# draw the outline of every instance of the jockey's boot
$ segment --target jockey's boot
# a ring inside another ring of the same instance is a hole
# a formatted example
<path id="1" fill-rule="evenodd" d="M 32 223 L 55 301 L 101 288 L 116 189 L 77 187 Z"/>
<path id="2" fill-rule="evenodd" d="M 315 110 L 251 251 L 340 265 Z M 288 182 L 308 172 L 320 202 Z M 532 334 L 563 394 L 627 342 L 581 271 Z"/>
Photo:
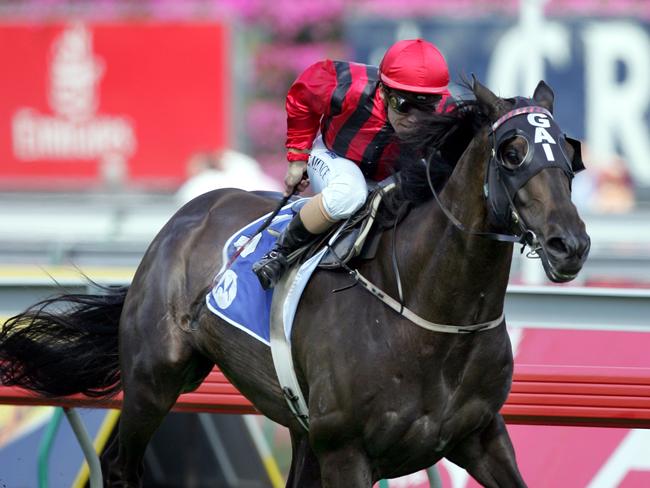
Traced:
<path id="1" fill-rule="evenodd" d="M 253 265 L 252 270 L 257 276 L 263 288 L 268 289 L 274 287 L 286 271 L 288 267 L 288 258 L 291 253 L 303 246 L 308 244 L 317 238 L 320 234 L 314 234 L 306 229 L 299 213 L 298 213 L 279 236 L 274 248 L 267 253 L 258 261 Z"/>

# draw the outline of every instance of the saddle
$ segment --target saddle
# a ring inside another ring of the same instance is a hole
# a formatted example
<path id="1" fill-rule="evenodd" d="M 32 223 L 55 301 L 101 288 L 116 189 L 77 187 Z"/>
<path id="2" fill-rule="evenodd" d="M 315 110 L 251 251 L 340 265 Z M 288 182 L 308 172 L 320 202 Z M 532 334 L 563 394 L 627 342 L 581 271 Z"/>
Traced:
<path id="1" fill-rule="evenodd" d="M 356 212 L 340 224 L 334 226 L 319 239 L 304 248 L 296 250 L 296 257 L 291 255 L 288 262 L 305 261 L 320 251 L 325 246 L 329 247 L 317 266 L 323 269 L 339 269 L 356 257 L 363 259 L 372 259 L 375 255 L 381 235 L 373 226 L 375 222 L 378 209 L 384 196 L 396 187 L 394 176 L 379 182 L 369 182 L 369 195 L 364 205 Z"/>
<path id="2" fill-rule="evenodd" d="M 369 195 L 364 205 L 350 217 L 339 224 L 334 226 L 313 242 L 293 252 L 288 258 L 289 264 L 292 265 L 298 262 L 303 262 L 315 255 L 325 246 L 329 247 L 317 267 L 331 270 L 340 268 L 354 258 L 369 259 L 374 258 L 381 234 L 373 227 L 379 207 L 384 196 L 395 188 L 396 184 L 395 177 L 391 176 L 379 182 L 367 181 Z M 274 198 L 278 198 L 279 193 L 264 191 L 254 191 L 257 195 Z M 294 197 L 289 202 L 295 202 L 300 197 Z"/>

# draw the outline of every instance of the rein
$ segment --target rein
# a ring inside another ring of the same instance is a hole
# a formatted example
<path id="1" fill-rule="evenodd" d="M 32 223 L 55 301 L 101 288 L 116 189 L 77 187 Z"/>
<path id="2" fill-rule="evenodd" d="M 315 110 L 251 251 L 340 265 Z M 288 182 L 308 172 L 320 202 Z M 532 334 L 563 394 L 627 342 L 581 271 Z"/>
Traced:
<path id="1" fill-rule="evenodd" d="M 549 120 L 549 125 L 544 127 L 551 128 L 552 114 L 545 108 L 534 105 L 527 105 L 512 109 L 502 116 L 490 126 L 491 148 L 490 160 L 486 169 L 486 180 L 484 186 L 484 195 L 487 204 L 488 210 L 496 221 L 504 225 L 509 225 L 502 216 L 496 214 L 493 201 L 495 197 L 494 190 L 498 189 L 509 211 L 510 225 L 514 224 L 519 227 L 519 234 L 506 234 L 494 232 L 478 232 L 468 229 L 442 204 L 432 182 L 429 169 L 434 153 L 424 160 L 428 185 L 439 207 L 450 222 L 457 228 L 464 233 L 496 241 L 518 243 L 522 244 L 522 254 L 527 244 L 531 250 L 526 257 L 538 257 L 541 246 L 534 232 L 530 230 L 516 208 L 512 196 L 531 178 L 540 170 L 550 167 L 559 167 L 564 171 L 570 181 L 576 173 L 584 169 L 579 151 L 579 142 L 564 136 L 567 142 L 573 146 L 577 155 L 572 162 L 566 161 L 566 164 L 556 162 L 554 157 L 550 159 L 546 156 L 546 162 L 531 168 L 531 160 L 534 156 L 534 149 L 531 151 L 531 140 L 537 139 L 518 127 L 516 122 L 512 119 L 525 114 L 541 114 Z M 500 144 L 513 134 L 523 136 L 529 144 L 529 151 L 521 165 L 523 169 L 518 170 L 519 182 L 514 191 L 508 188 L 505 181 L 506 177 L 505 172 L 497 160 L 497 152 Z M 489 177 L 493 169 L 493 176 L 499 185 L 490 192 Z M 503 128 L 507 122 L 514 124 L 515 128 Z M 497 131 L 501 133 L 497 139 Z"/>
<path id="2" fill-rule="evenodd" d="M 490 164 L 496 164 L 499 187 L 505 195 L 513 221 L 519 228 L 520 234 L 507 234 L 495 232 L 479 232 L 469 229 L 458 220 L 442 203 L 434 187 L 429 169 L 434 152 L 424 161 L 428 185 L 439 207 L 450 222 L 463 233 L 501 242 L 518 243 L 522 244 L 521 252 L 527 245 L 532 249 L 526 256 L 537 257 L 541 246 L 534 232 L 527 227 L 523 219 L 517 211 L 512 197 L 505 184 L 496 160 L 497 156 L 497 145 L 496 132 L 503 124 L 517 116 L 524 114 L 541 113 L 552 119 L 552 114 L 542 107 L 536 106 L 525 106 L 513 109 L 502 116 L 491 126 L 492 145 L 490 159 L 486 173 L 490 171 Z M 481 323 L 463 326 L 435 323 L 422 318 L 405 306 L 396 252 L 396 224 L 393 229 L 392 244 L 392 265 L 396 277 L 399 302 L 372 283 L 357 270 L 353 269 L 342 263 L 343 267 L 357 283 L 403 317 L 424 329 L 437 332 L 462 334 L 478 332 L 494 328 L 504 322 L 504 312 L 496 319 Z M 571 178 L 576 170 L 581 170 L 581 161 L 572 163 L 569 168 Z M 486 184 L 484 192 L 486 201 L 488 197 Z"/>
<path id="3" fill-rule="evenodd" d="M 522 243 L 522 253 L 527 245 L 532 249 L 530 255 L 536 255 L 541 247 L 534 232 L 529 229 L 515 207 L 513 199 L 504 182 L 503 173 L 496 159 L 497 155 L 498 143 L 496 136 L 497 130 L 507 122 L 516 117 L 525 114 L 540 113 L 552 119 L 552 115 L 549 111 L 542 107 L 531 105 L 516 108 L 507 112 L 490 126 L 491 146 L 491 152 L 486 175 L 489 174 L 491 164 L 495 165 L 499 188 L 506 197 L 512 220 L 519 228 L 520 234 L 506 234 L 494 232 L 479 232 L 468 229 L 442 204 L 432 182 L 429 169 L 434 153 L 424 160 L 428 185 L 439 207 L 450 222 L 461 231 L 467 234 L 502 242 Z M 487 201 L 488 195 L 488 187 L 487 182 L 484 187 L 484 195 Z"/>
<path id="4" fill-rule="evenodd" d="M 504 312 L 496 319 L 480 323 L 460 326 L 451 324 L 447 324 L 432 322 L 421 317 L 405 306 L 396 252 L 396 235 L 397 221 L 392 230 L 391 246 L 392 250 L 391 257 L 392 266 L 396 277 L 399 300 L 396 300 L 371 282 L 356 269 L 352 269 L 340 259 L 339 260 L 341 267 L 346 270 L 355 281 L 353 285 L 334 290 L 334 292 L 345 290 L 359 283 L 362 287 L 400 315 L 420 327 L 430 331 L 446 333 L 461 334 L 473 333 L 488 330 L 496 327 L 503 323 L 505 316 Z M 338 257 L 333 249 L 330 247 L 331 252 Z"/>
<path id="5" fill-rule="evenodd" d="M 428 183 L 433 196 L 439 207 L 450 222 L 461 231 L 467 234 L 503 242 L 521 243 L 523 246 L 528 245 L 532 248 L 536 246 L 537 240 L 536 235 L 530 230 L 525 227 L 523 220 L 519 215 L 514 206 L 514 203 L 508 193 L 506 192 L 512 212 L 513 212 L 515 222 L 519 225 L 521 232 L 519 235 L 488 232 L 479 232 L 469 229 L 456 218 L 441 202 L 432 182 L 429 170 L 432 154 L 425 162 Z M 495 149 L 492 147 L 492 153 L 494 157 Z"/>

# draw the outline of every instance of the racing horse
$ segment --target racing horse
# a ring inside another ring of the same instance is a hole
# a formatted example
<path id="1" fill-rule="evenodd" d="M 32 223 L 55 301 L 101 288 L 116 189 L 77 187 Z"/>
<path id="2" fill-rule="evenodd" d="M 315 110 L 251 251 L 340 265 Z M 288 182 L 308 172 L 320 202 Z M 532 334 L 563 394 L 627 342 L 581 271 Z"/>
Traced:
<path id="1" fill-rule="evenodd" d="M 222 321 L 205 307 L 205 296 L 221 263 L 220 250 L 235 230 L 273 210 L 277 202 L 265 196 L 233 189 L 217 190 L 196 198 L 173 215 L 152 242 L 128 287 L 108 287 L 94 294 L 58 296 L 45 300 L 6 322 L 0 337 L 1 378 L 5 384 L 20 385 L 44 395 L 61 396 L 76 393 L 104 397 L 124 392 L 118 435 L 101 458 L 106 486 L 141 486 L 143 455 L 151 436 L 180 394 L 195 389 L 215 365 L 263 414 L 291 430 L 293 457 L 287 483 L 288 487 L 369 488 L 379 479 L 398 477 L 429 466 L 444 457 L 464 468 L 486 487 L 525 487 L 517 465 L 514 450 L 500 412 L 512 382 L 513 358 L 503 312 L 514 243 L 527 243 L 540 257 L 549 280 L 567 282 L 576 276 L 588 255 L 590 240 L 571 200 L 571 178 L 582 166 L 578 142 L 565 137 L 553 119 L 553 90 L 541 81 L 531 98 L 501 99 L 475 79 L 470 86 L 475 100 L 435 120 L 426 132 L 428 157 L 405 168 L 385 204 L 384 217 L 395 222 L 381 233 L 375 259 L 350 261 L 349 272 L 317 270 L 305 290 L 295 317 L 291 341 L 295 370 L 308 405 L 309 427 L 306 431 L 288 407 L 275 374 L 270 347 Z M 430 168 L 453 160 L 445 185 L 432 181 Z M 357 272 L 381 291 L 378 298 L 358 283 Z M 391 308 L 379 298 L 392 297 L 400 306 Z"/>

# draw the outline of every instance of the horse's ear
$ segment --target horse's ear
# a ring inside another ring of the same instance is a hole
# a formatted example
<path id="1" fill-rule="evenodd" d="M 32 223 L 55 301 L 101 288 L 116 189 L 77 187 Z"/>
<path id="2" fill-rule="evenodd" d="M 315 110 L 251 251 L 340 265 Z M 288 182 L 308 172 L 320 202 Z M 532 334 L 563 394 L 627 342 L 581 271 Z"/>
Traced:
<path id="1" fill-rule="evenodd" d="M 494 93 L 485 86 L 479 82 L 475 75 L 472 74 L 473 83 L 472 84 L 472 90 L 481 109 L 488 117 L 491 120 L 495 120 L 498 116 L 498 103 L 500 100 Z"/>
<path id="2" fill-rule="evenodd" d="M 536 102 L 541 106 L 545 108 L 550 112 L 553 113 L 554 92 L 551 87 L 541 80 L 538 84 L 534 92 L 533 99 Z"/>

